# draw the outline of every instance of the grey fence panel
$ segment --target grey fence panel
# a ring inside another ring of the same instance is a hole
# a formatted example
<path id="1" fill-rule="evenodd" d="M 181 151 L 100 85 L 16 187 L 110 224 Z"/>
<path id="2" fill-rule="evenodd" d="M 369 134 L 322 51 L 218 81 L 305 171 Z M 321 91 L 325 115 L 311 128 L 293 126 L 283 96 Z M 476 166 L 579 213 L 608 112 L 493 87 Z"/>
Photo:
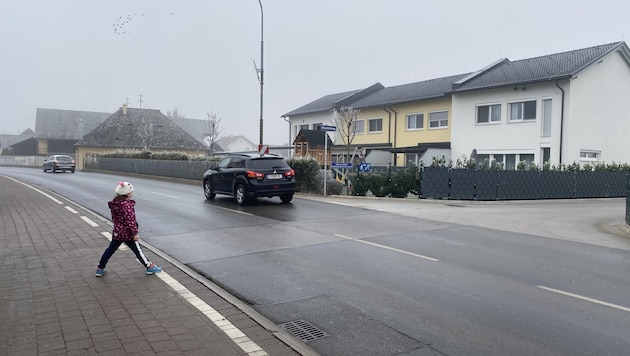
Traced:
<path id="1" fill-rule="evenodd" d="M 626 216 L 625 220 L 627 225 L 630 225 L 630 175 L 625 176 L 627 180 L 626 187 L 626 212 L 625 216 Z"/>
<path id="2" fill-rule="evenodd" d="M 609 172 L 608 181 L 608 191 L 609 197 L 622 197 L 626 196 L 626 187 L 625 187 L 628 175 L 628 172 Z"/>
<path id="3" fill-rule="evenodd" d="M 475 170 L 475 176 L 474 174 L 475 184 L 475 200 L 497 200 L 497 194 L 498 176 L 496 170 Z"/>
<path id="4" fill-rule="evenodd" d="M 541 171 L 539 174 L 539 197 L 547 199 L 567 199 L 574 198 L 575 194 L 575 173 L 567 171 Z"/>
<path id="5" fill-rule="evenodd" d="M 473 200 L 475 193 L 475 174 L 474 170 L 470 169 L 450 169 L 450 191 L 449 195 L 450 199 L 461 200 Z"/>
<path id="6" fill-rule="evenodd" d="M 575 198 L 591 198 L 608 197 L 608 189 L 604 175 L 607 172 L 578 171 L 575 177 Z"/>
<path id="7" fill-rule="evenodd" d="M 538 191 L 539 183 L 539 176 L 537 171 L 510 171 L 502 170 L 497 172 L 498 180 L 497 195 L 497 199 L 502 200 L 519 200 L 538 199 L 539 197 Z"/>
<path id="8" fill-rule="evenodd" d="M 422 178 L 421 187 L 422 191 L 420 195 L 423 198 L 448 199 L 449 195 L 449 167 L 425 167 L 422 172 Z"/>

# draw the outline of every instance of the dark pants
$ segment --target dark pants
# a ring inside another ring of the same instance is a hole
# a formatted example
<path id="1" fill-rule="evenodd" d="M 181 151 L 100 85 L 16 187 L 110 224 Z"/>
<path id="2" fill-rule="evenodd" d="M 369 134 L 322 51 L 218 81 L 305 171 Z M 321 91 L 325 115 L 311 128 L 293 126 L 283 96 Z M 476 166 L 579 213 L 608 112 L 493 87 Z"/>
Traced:
<path id="1" fill-rule="evenodd" d="M 124 242 L 133 252 L 136 256 L 139 262 L 147 268 L 151 265 L 151 261 L 147 259 L 142 250 L 138 241 L 129 240 L 129 241 L 112 240 L 110 244 L 103 254 L 98 265 L 98 269 L 104 269 L 109 260 L 119 247 Z"/>

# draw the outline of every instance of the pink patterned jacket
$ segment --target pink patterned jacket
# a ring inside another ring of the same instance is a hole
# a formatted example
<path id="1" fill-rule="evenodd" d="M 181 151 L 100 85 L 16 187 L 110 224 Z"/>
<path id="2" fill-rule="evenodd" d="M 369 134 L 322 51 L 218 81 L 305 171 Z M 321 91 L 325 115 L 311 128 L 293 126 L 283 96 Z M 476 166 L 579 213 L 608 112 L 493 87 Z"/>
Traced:
<path id="1" fill-rule="evenodd" d="M 112 221 L 114 225 L 112 235 L 112 239 L 122 241 L 127 241 L 132 240 L 138 233 L 138 225 L 135 213 L 135 201 L 131 199 L 117 200 L 115 199 L 107 203 L 111 211 Z"/>

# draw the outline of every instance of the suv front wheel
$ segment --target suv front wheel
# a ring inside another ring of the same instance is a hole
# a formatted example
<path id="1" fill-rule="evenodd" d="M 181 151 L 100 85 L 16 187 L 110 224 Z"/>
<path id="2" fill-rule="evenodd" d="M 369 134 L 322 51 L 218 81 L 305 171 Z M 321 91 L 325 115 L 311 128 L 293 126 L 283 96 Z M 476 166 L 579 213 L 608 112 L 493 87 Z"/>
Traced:
<path id="1" fill-rule="evenodd" d="M 204 194 L 207 200 L 212 200 L 214 199 L 216 195 L 213 191 L 211 184 L 209 180 L 205 180 L 207 181 L 204 181 Z"/>

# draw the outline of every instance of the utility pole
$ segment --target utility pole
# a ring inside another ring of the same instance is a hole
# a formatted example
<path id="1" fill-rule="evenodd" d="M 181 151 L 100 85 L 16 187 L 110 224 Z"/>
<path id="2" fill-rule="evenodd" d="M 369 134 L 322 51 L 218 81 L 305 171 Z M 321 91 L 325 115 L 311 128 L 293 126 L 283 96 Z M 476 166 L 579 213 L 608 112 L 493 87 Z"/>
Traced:
<path id="1" fill-rule="evenodd" d="M 139 95 L 139 107 L 142 108 L 142 101 L 143 103 L 142 96 L 144 95 L 140 94 Z"/>
<path id="2" fill-rule="evenodd" d="M 260 62 L 261 66 L 258 71 L 259 75 L 260 89 L 260 113 L 259 140 L 259 144 L 262 145 L 263 143 L 263 96 L 264 74 L 264 41 L 263 32 L 264 28 L 263 23 L 263 6 L 261 0 L 258 0 L 260 6 L 261 14 L 261 35 Z"/>

